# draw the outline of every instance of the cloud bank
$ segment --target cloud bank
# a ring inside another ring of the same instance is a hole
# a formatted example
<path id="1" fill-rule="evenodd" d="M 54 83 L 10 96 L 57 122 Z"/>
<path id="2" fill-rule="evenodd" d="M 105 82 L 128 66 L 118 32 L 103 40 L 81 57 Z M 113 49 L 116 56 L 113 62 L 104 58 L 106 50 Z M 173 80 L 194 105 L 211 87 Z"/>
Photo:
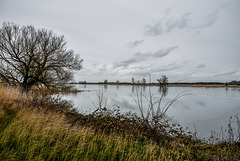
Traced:
<path id="1" fill-rule="evenodd" d="M 146 60 L 150 58 L 160 58 L 164 57 L 168 55 L 174 50 L 178 48 L 178 46 L 171 46 L 173 47 L 163 48 L 154 52 L 150 52 L 140 53 L 142 52 L 135 53 L 133 57 L 126 60 L 120 61 L 122 62 L 115 63 L 115 65 L 114 65 L 116 68 L 121 67 L 125 68 L 131 65 L 131 64 L 140 62 Z"/>
<path id="2" fill-rule="evenodd" d="M 134 48 L 143 43 L 145 40 L 139 40 L 135 41 L 132 41 L 127 44 L 128 47 L 130 48 Z"/>
<path id="3" fill-rule="evenodd" d="M 219 6 L 215 11 L 214 11 L 207 14 L 200 19 L 195 17 L 194 13 L 190 12 L 187 12 L 178 17 L 173 18 L 168 15 L 172 13 L 173 8 L 171 8 L 167 9 L 163 18 L 159 21 L 155 23 L 151 24 L 145 26 L 144 31 L 145 35 L 152 36 L 161 36 L 159 35 L 170 33 L 176 30 L 186 30 L 188 31 L 193 30 L 197 30 L 206 28 L 210 27 L 215 24 L 218 19 L 218 15 L 220 10 L 229 5 L 227 4 Z M 196 21 L 196 19 L 198 20 L 200 21 Z"/>

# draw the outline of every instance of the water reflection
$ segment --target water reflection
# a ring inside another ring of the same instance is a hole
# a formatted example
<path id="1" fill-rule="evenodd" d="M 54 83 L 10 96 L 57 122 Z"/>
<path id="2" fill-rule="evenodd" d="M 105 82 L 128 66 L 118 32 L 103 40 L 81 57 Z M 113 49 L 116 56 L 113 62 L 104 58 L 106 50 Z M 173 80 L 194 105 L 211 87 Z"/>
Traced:
<path id="1" fill-rule="evenodd" d="M 132 92 L 133 94 L 135 90 L 135 86 L 133 85 L 132 85 Z"/>
<path id="2" fill-rule="evenodd" d="M 228 88 L 226 86 L 225 91 L 228 92 Z"/>
<path id="3" fill-rule="evenodd" d="M 107 90 L 108 89 L 108 85 L 104 85 L 104 89 Z"/>
<path id="4" fill-rule="evenodd" d="M 146 92 L 146 86 L 142 86 L 143 90 L 143 92 Z"/>
<path id="5" fill-rule="evenodd" d="M 220 131 L 221 126 L 227 127 L 228 121 L 230 116 L 235 116 L 236 114 L 240 114 L 240 88 L 201 88 L 179 87 L 139 86 L 126 86 L 102 85 L 77 85 L 77 88 L 84 90 L 88 90 L 92 92 L 81 92 L 76 94 L 72 94 L 64 95 L 63 98 L 69 100 L 73 102 L 75 107 L 79 108 L 82 111 L 87 111 L 92 112 L 94 109 L 92 102 L 96 102 L 98 92 L 103 91 L 105 97 L 108 101 L 110 103 L 121 107 L 122 113 L 130 111 L 134 113 L 139 114 L 139 110 L 136 104 L 133 99 L 133 97 L 136 97 L 136 90 L 142 90 L 142 93 L 147 97 L 149 97 L 149 88 L 151 88 L 151 93 L 154 94 L 154 101 L 160 98 L 163 93 L 164 97 L 161 106 L 162 107 L 168 102 L 172 100 L 175 96 L 184 91 L 188 90 L 188 93 L 193 94 L 190 96 L 186 96 L 182 97 L 175 102 L 169 109 L 166 114 L 171 118 L 185 127 L 187 126 L 193 129 L 194 122 L 198 131 L 202 135 L 209 136 L 211 131 Z M 148 103 L 143 101 L 144 107 L 148 108 Z"/>
<path id="6" fill-rule="evenodd" d="M 164 86 L 160 86 L 159 88 L 159 92 L 162 93 L 162 94 L 165 98 L 167 95 L 168 89 L 169 87 Z"/>
<path id="7" fill-rule="evenodd" d="M 232 88 L 231 90 L 240 92 L 240 88 Z"/>
<path id="8" fill-rule="evenodd" d="M 132 93 L 134 93 L 138 91 L 142 93 L 145 93 L 146 91 L 146 86 L 137 85 L 133 85 L 132 88 Z M 149 87 L 148 86 L 148 88 L 149 88 Z"/>

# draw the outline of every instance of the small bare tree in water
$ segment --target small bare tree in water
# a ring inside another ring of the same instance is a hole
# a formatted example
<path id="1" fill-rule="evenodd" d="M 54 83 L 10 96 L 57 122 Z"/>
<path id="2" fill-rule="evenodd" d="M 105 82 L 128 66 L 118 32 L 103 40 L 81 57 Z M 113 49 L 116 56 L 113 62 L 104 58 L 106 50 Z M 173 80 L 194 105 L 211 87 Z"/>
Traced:
<path id="1" fill-rule="evenodd" d="M 159 84 L 164 86 L 168 84 L 168 80 L 167 76 L 163 75 L 162 74 L 162 78 L 156 80 L 160 83 Z"/>

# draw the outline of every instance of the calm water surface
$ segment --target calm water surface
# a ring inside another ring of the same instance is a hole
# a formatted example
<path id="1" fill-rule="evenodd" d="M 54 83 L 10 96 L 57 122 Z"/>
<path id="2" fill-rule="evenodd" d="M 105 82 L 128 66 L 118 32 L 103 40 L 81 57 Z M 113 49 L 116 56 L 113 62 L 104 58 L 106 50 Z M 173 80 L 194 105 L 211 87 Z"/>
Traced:
<path id="1" fill-rule="evenodd" d="M 154 100 L 157 100 L 164 92 L 164 97 L 162 103 L 162 107 L 169 101 L 170 101 L 177 95 L 182 92 L 189 95 L 184 96 L 178 99 L 169 109 L 166 114 L 175 122 L 177 122 L 183 126 L 184 128 L 188 127 L 193 132 L 196 128 L 199 137 L 210 137 L 211 131 L 220 132 L 221 128 L 226 129 L 229 122 L 230 116 L 236 116 L 238 113 L 240 117 L 240 88 L 210 88 L 194 87 L 169 87 L 164 89 L 156 86 L 148 87 L 146 86 L 142 88 L 143 94 L 147 97 L 149 97 L 149 87 L 152 94 L 154 94 Z M 131 111 L 138 114 L 140 113 L 139 109 L 133 98 L 136 98 L 136 86 L 126 86 L 104 85 L 77 85 L 76 88 L 87 91 L 74 94 L 63 95 L 63 99 L 70 100 L 74 105 L 74 107 L 80 110 L 80 112 L 88 113 L 96 109 L 99 93 L 103 93 L 104 100 L 108 102 L 106 103 L 110 106 L 116 105 L 120 107 L 122 113 Z M 236 130 L 235 117 L 232 121 L 235 129 Z M 147 101 L 144 101 L 144 107 L 148 107 Z"/>

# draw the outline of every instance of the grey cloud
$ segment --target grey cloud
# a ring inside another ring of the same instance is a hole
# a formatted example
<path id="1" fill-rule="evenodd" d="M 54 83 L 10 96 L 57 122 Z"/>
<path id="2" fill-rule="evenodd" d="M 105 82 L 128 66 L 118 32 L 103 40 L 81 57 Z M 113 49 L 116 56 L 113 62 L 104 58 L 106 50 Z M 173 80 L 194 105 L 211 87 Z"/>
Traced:
<path id="1" fill-rule="evenodd" d="M 94 67 L 100 65 L 98 63 L 95 63 L 91 65 L 94 66 Z"/>
<path id="2" fill-rule="evenodd" d="M 173 63 L 166 65 L 168 66 L 172 66 L 177 64 L 177 62 L 173 62 Z"/>
<path id="3" fill-rule="evenodd" d="M 120 63 L 116 63 L 115 66 L 116 67 L 127 67 L 131 64 L 142 61 L 146 58 L 142 57 L 135 57 L 137 56 L 134 57 L 127 60 L 121 61 Z"/>
<path id="4" fill-rule="evenodd" d="M 130 68 L 135 70 L 133 71 L 131 71 L 130 74 L 140 76 L 138 77 L 145 76 L 149 73 L 151 73 L 153 75 L 158 75 L 162 72 L 166 72 L 182 68 L 184 67 L 186 63 L 185 62 L 181 62 L 179 63 L 176 62 L 169 64 L 165 66 L 137 66 L 133 68 Z"/>
<path id="5" fill-rule="evenodd" d="M 192 29 L 197 29 L 206 28 L 212 26 L 218 19 L 218 17 L 217 16 L 220 11 L 226 7 L 230 5 L 230 3 L 224 3 L 220 5 L 214 12 L 210 13 L 203 18 L 204 19 L 201 24 L 200 24 L 193 26 L 192 25 Z"/>
<path id="6" fill-rule="evenodd" d="M 207 66 L 205 65 L 207 64 L 203 63 L 198 65 L 194 68 L 203 68 Z"/>
<path id="7" fill-rule="evenodd" d="M 171 19 L 167 20 L 166 25 L 166 32 L 170 32 L 175 29 L 177 28 L 180 29 L 189 28 L 189 25 L 191 21 L 190 16 L 193 14 L 191 13 L 187 13 L 183 14 L 179 19 Z"/>
<path id="8" fill-rule="evenodd" d="M 143 65 L 139 65 L 141 66 L 134 66 L 129 69 L 138 70 L 142 70 L 147 69 L 147 67 Z"/>
<path id="9" fill-rule="evenodd" d="M 145 33 L 146 35 L 155 36 L 161 35 L 163 32 L 163 28 L 161 23 L 156 23 L 158 24 L 154 24 L 145 26 Z"/>
<path id="10" fill-rule="evenodd" d="M 190 17 L 191 18 L 190 16 L 193 14 L 189 12 L 190 13 L 187 13 L 183 14 L 179 21 L 178 28 L 188 28 L 190 24 L 189 24 L 191 21 Z"/>
<path id="11" fill-rule="evenodd" d="M 140 78 L 142 78 L 146 76 L 148 76 L 149 72 L 150 71 L 144 70 L 137 70 L 133 72 L 129 72 L 130 75 Z M 152 74 L 152 73 L 151 72 L 151 74 Z"/>
<path id="12" fill-rule="evenodd" d="M 155 72 L 164 71 L 169 71 L 178 69 L 184 67 L 182 66 L 171 66 L 173 67 L 164 68 L 160 68 L 157 70 L 155 70 Z"/>
<path id="13" fill-rule="evenodd" d="M 214 75 L 217 76 L 229 76 L 237 73 L 239 70 L 233 70 L 233 71 L 221 73 Z"/>
<path id="14" fill-rule="evenodd" d="M 101 65 L 103 66 L 99 68 L 99 71 L 104 71 L 102 72 L 107 71 L 107 64 L 103 64 L 105 65 Z"/>
<path id="15" fill-rule="evenodd" d="M 170 32 L 175 28 L 178 26 L 178 21 L 173 19 L 171 19 L 167 21 L 166 26 L 166 32 Z"/>
<path id="16" fill-rule="evenodd" d="M 113 75 L 118 73 L 118 71 L 113 70 L 112 65 L 106 64 L 99 64 L 95 63 L 95 66 L 93 66 L 94 68 L 88 73 L 94 73 L 94 75 L 99 75 L 103 76 L 104 75 L 108 75 L 109 73 L 113 74 Z"/>
<path id="17" fill-rule="evenodd" d="M 208 14 L 200 24 L 192 26 L 191 28 L 192 30 L 206 28 L 212 26 L 217 20 L 218 19 L 217 16 L 218 11 L 215 11 L 215 12 Z"/>
<path id="18" fill-rule="evenodd" d="M 145 40 L 141 40 L 137 41 L 132 41 L 127 44 L 128 47 L 130 48 L 134 48 L 143 43 Z"/>
<path id="19" fill-rule="evenodd" d="M 207 107 L 205 102 L 201 101 L 199 101 L 196 103 L 202 107 Z"/>
<path id="20" fill-rule="evenodd" d="M 161 67 L 157 69 L 153 69 L 152 71 L 155 72 L 159 72 L 162 71 L 160 72 L 165 71 L 170 71 L 182 68 L 183 66 L 184 68 L 184 64 L 180 64 L 176 65 L 170 66 Z"/>
<path id="21" fill-rule="evenodd" d="M 190 62 L 192 60 L 190 59 L 183 61 L 183 64 L 186 64 Z"/>
<path id="22" fill-rule="evenodd" d="M 172 8 L 167 9 L 165 12 L 165 16 L 159 22 L 149 25 L 147 25 L 146 24 L 144 33 L 147 35 L 152 36 L 157 36 L 161 35 L 165 33 L 169 33 L 177 29 L 196 30 L 197 30 L 209 27 L 215 24 L 215 23 L 218 19 L 218 17 L 217 17 L 220 10 L 229 5 L 230 4 L 224 4 L 220 6 L 219 6 L 216 10 L 210 13 L 205 15 L 199 23 L 197 23 L 193 20 L 197 19 L 196 17 L 192 17 L 194 16 L 192 12 L 188 12 L 179 17 L 174 19 L 169 17 L 168 15 L 169 15 L 172 9 Z"/>
<path id="23" fill-rule="evenodd" d="M 165 15 L 163 16 L 167 16 L 170 12 L 171 14 L 171 12 L 175 7 L 177 5 L 173 5 L 172 7 L 166 9 L 165 11 Z"/>
<path id="24" fill-rule="evenodd" d="M 181 82 L 186 80 L 190 77 L 191 77 L 193 73 L 188 73 L 187 76 L 186 76 L 182 79 L 175 81 L 177 82 Z M 195 71 L 194 73 L 196 73 Z"/>
<path id="25" fill-rule="evenodd" d="M 173 47 L 165 48 L 164 48 L 160 50 L 154 52 L 138 53 L 134 54 L 134 57 L 131 58 L 127 60 L 125 60 L 115 64 L 114 66 L 117 67 L 127 67 L 132 64 L 135 63 L 140 62 L 149 58 L 160 58 L 166 56 L 171 52 L 179 47 L 177 46 L 171 46 Z"/>
<path id="26" fill-rule="evenodd" d="M 170 55 L 170 52 L 178 48 L 178 46 L 174 46 L 170 47 L 165 49 L 166 48 L 164 48 L 155 52 L 140 53 L 135 54 L 135 56 L 146 57 L 146 58 L 149 57 L 160 58 L 168 55 L 169 53 Z"/>
<path id="27" fill-rule="evenodd" d="M 164 33 L 169 33 L 175 29 L 183 29 L 188 28 L 191 26 L 189 25 L 191 22 L 191 17 L 192 13 L 189 12 L 184 14 L 179 18 L 175 19 L 168 19 L 167 16 L 163 18 L 162 22 L 159 22 L 155 24 L 145 26 L 145 34 L 151 36 L 155 36 L 162 35 Z M 170 12 L 171 10 L 167 11 Z"/>
<path id="28" fill-rule="evenodd" d="M 219 9 L 225 8 L 226 7 L 230 5 L 232 3 L 229 2 L 225 2 L 227 3 L 222 3 L 224 4 L 220 5 Z"/>
<path id="29" fill-rule="evenodd" d="M 189 62 L 191 61 L 189 60 L 185 60 L 187 61 L 179 62 L 178 63 L 176 62 L 172 63 L 165 66 L 158 67 L 156 68 L 152 68 L 151 71 L 155 72 L 170 71 L 182 68 Z"/>
<path id="30" fill-rule="evenodd" d="M 167 8 L 165 11 L 165 16 L 169 14 L 172 10 L 174 8 Z"/>

